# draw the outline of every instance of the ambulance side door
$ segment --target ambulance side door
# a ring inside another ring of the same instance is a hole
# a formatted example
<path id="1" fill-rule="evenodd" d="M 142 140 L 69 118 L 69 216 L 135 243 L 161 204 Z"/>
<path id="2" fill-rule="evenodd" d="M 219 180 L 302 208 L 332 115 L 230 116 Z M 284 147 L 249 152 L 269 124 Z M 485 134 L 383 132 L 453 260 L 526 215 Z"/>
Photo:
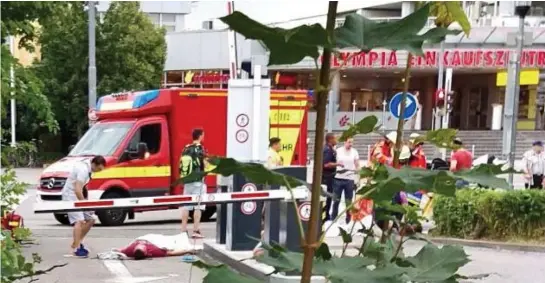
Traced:
<path id="1" fill-rule="evenodd" d="M 167 123 L 165 117 L 149 117 L 140 119 L 135 126 L 135 130 L 126 147 L 125 151 L 129 156 L 121 160 L 127 168 L 125 180 L 130 189 L 131 197 L 161 196 L 167 194 L 170 190 L 170 173 L 169 134 Z M 137 156 L 138 144 L 145 143 L 148 150 L 144 157 Z"/>

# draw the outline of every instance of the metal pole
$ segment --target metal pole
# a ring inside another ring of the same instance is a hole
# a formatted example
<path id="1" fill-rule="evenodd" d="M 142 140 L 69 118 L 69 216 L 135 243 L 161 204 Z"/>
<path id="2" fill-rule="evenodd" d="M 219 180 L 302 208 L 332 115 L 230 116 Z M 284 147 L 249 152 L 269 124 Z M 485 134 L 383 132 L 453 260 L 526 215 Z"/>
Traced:
<path id="1" fill-rule="evenodd" d="M 334 98 L 334 94 L 333 90 L 330 90 L 328 94 L 328 102 L 326 110 L 327 110 L 327 133 L 332 133 L 333 131 L 334 110 L 334 104 L 335 106 Z"/>
<path id="2" fill-rule="evenodd" d="M 520 88 L 520 80 L 521 60 L 524 43 L 524 19 L 526 14 L 529 9 L 529 6 L 522 7 L 516 7 L 517 14 L 519 15 L 519 31 L 517 35 L 517 51 L 514 56 L 515 64 L 515 71 L 514 82 L 510 82 L 514 84 L 513 91 L 514 91 L 513 95 L 514 99 L 511 137 L 511 141 L 509 153 L 509 164 L 510 168 L 514 168 L 514 164 L 516 155 L 516 148 L 517 126 L 519 102 Z M 511 189 L 514 189 L 513 177 L 513 173 L 509 173 L 508 179 Z"/>
<path id="3" fill-rule="evenodd" d="M 382 129 L 384 133 L 386 130 L 386 106 L 387 104 L 386 100 L 383 100 L 382 106 L 383 104 L 382 113 Z"/>
<path id="4" fill-rule="evenodd" d="M 11 146 L 14 147 L 16 146 L 16 105 L 14 89 L 15 89 L 15 77 L 14 68 L 12 64 L 10 67 L 10 77 L 11 97 L 10 101 L 11 130 Z M 9 37 L 10 51 L 11 54 L 14 58 L 15 48 L 15 38 L 12 36 Z"/>
<path id="5" fill-rule="evenodd" d="M 444 41 L 443 40 L 440 44 L 440 50 L 438 56 L 438 76 L 437 89 L 441 89 L 443 88 L 444 80 L 444 64 L 443 55 L 445 51 Z M 440 111 L 436 111 L 436 115 L 437 115 L 435 123 L 435 129 L 437 129 L 441 128 L 442 124 L 440 119 L 441 117 L 440 115 Z"/>
<path id="6" fill-rule="evenodd" d="M 352 105 L 352 124 L 353 124 L 357 123 L 355 121 L 355 116 L 357 102 L 355 101 L 357 100 L 353 100 Z"/>
<path id="7" fill-rule="evenodd" d="M 96 105 L 96 78 L 96 51 L 95 34 L 96 18 L 95 1 L 89 1 L 88 14 L 88 26 L 89 48 L 89 53 L 88 84 L 88 104 L 89 110 L 95 109 Z M 89 125 L 91 125 L 93 121 L 89 120 Z"/>

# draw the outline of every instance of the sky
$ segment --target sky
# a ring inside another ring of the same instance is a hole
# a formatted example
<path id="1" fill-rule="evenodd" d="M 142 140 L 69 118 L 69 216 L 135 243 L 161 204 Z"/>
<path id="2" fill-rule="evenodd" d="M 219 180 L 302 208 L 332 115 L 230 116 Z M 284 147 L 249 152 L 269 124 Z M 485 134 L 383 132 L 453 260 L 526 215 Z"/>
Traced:
<path id="1" fill-rule="evenodd" d="M 253 1 L 235 1 L 235 9 L 242 12 L 259 21 L 266 24 L 286 21 L 298 18 L 321 15 L 325 15 L 327 12 L 328 1 L 314 0 L 316 1 L 299 0 L 285 1 L 287 0 L 273 1 L 266 1 L 255 0 Z M 227 2 L 223 1 L 194 1 L 192 11 L 186 18 L 185 22 L 188 29 L 200 29 L 203 21 L 214 19 L 223 16 L 227 14 Z M 377 0 L 373 1 L 363 1 L 339 1 L 338 11 L 340 12 L 364 7 L 396 2 L 400 1 Z M 215 21 L 216 28 L 220 28 L 221 23 Z"/>

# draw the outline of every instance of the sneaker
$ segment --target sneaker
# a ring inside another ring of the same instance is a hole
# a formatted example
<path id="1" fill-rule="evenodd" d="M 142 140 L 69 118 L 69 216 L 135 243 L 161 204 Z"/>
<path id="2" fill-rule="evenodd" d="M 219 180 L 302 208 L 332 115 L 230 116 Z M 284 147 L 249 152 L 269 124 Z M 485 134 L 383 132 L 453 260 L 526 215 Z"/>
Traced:
<path id="1" fill-rule="evenodd" d="M 194 232 L 193 230 L 192 238 L 196 239 L 200 239 L 204 238 L 204 237 L 199 230 L 195 230 Z"/>
<path id="2" fill-rule="evenodd" d="M 89 252 L 85 249 L 78 248 L 74 253 L 75 256 L 78 257 L 84 258 L 88 257 Z"/>
<path id="3" fill-rule="evenodd" d="M 88 254 L 89 252 L 89 250 L 85 248 L 86 247 L 82 244 L 81 243 L 79 249 L 86 251 Z"/>

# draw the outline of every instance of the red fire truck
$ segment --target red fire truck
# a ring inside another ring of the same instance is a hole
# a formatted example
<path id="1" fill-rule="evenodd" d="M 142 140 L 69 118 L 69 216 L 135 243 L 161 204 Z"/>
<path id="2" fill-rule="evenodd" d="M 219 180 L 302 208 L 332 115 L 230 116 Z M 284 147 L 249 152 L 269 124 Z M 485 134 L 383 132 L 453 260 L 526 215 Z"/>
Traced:
<path id="1" fill-rule="evenodd" d="M 178 165 L 181 152 L 184 146 L 191 142 L 191 133 L 194 128 L 202 128 L 205 132 L 203 144 L 210 155 L 222 156 L 226 155 L 227 131 L 227 90 L 178 88 L 111 94 L 100 98 L 97 104 L 96 116 L 98 120 L 85 134 L 71 150 L 67 156 L 43 170 L 37 190 L 37 201 L 61 201 L 61 190 L 74 163 L 91 158 L 95 155 L 103 155 L 107 161 L 106 169 L 93 175 L 87 186 L 89 199 L 102 199 L 156 196 L 179 194 L 183 191 L 180 186 L 170 186 L 178 177 Z M 307 158 L 307 126 L 308 96 L 306 91 L 273 91 L 271 92 L 270 115 L 270 136 L 282 138 L 282 154 L 285 165 L 305 165 Z M 128 210 L 101 211 L 96 214 L 102 224 L 113 226 L 122 224 L 126 218 L 133 219 L 136 212 L 142 212 L 150 209 L 137 208 Z M 216 176 L 207 176 L 206 181 L 209 193 L 216 190 Z M 216 206 L 209 206 L 203 213 L 203 220 L 210 219 L 216 211 Z M 67 225 L 68 221 L 66 214 L 55 214 L 55 220 Z M 160 207 L 152 210 L 177 209 L 177 207 Z M 147 154 L 141 155 L 143 146 Z"/>

